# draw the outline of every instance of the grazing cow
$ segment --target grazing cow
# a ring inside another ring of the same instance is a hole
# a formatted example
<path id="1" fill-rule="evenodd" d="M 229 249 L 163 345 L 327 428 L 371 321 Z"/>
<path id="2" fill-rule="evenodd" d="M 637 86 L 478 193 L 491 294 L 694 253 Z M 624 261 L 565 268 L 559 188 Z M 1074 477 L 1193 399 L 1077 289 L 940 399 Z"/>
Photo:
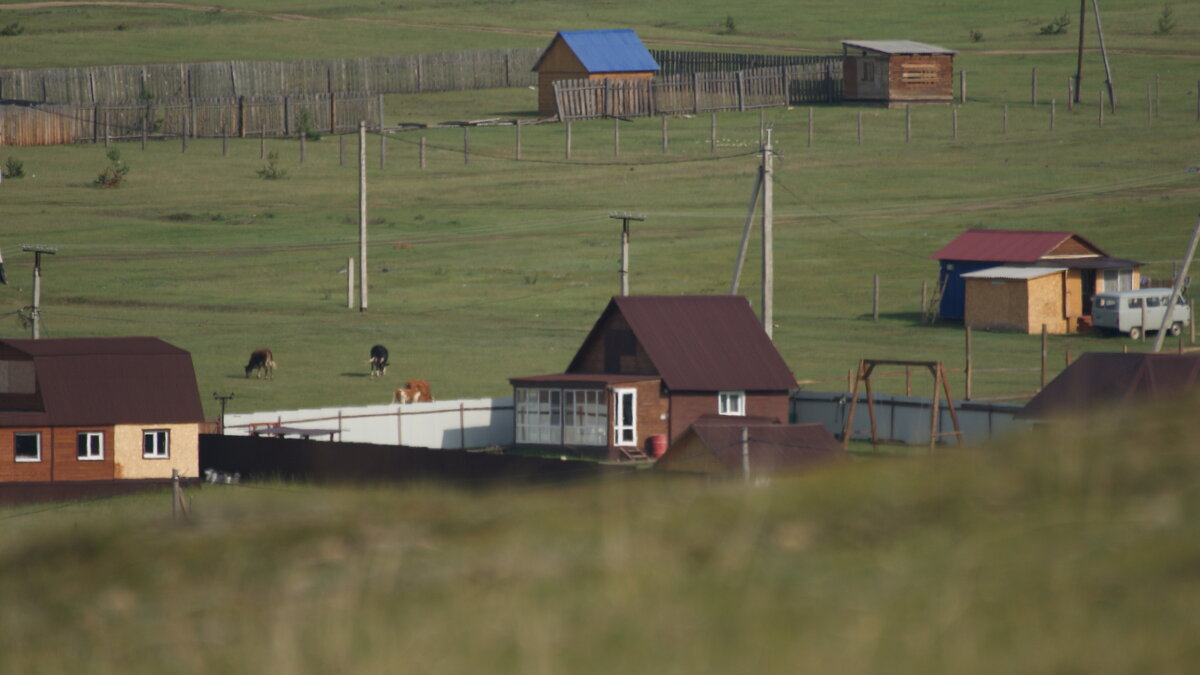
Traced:
<path id="1" fill-rule="evenodd" d="M 271 349 L 260 349 L 252 352 L 248 363 L 245 367 L 245 375 L 248 379 L 252 371 L 257 371 L 258 380 L 264 378 L 269 379 L 273 379 L 273 372 L 276 365 Z"/>
<path id="2" fill-rule="evenodd" d="M 389 357 L 387 349 L 382 345 L 377 344 L 371 348 L 369 361 L 371 368 L 370 374 L 372 377 L 385 375 Z"/>
<path id="3" fill-rule="evenodd" d="M 407 380 L 405 388 L 395 390 L 392 402 L 402 404 L 420 402 L 430 402 L 434 401 L 427 380 Z"/>

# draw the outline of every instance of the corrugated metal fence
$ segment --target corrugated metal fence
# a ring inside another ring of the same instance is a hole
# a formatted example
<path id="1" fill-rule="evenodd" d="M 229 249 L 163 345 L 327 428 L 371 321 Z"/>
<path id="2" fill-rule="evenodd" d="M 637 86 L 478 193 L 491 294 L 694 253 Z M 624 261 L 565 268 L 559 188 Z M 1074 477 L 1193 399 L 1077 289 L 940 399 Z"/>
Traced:
<path id="1" fill-rule="evenodd" d="M 777 66 L 728 72 L 698 72 L 657 77 L 652 80 L 619 79 L 603 80 L 563 80 L 554 83 L 560 118 L 565 120 L 610 117 L 642 117 L 666 114 L 679 114 L 750 109 L 838 101 L 842 91 L 842 72 L 840 59 L 829 58 L 802 65 Z"/>

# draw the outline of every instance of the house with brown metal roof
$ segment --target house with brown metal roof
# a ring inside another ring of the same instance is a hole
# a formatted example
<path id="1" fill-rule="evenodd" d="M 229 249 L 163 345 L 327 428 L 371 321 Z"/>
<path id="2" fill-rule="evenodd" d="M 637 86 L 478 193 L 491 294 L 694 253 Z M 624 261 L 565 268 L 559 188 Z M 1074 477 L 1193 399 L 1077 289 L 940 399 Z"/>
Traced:
<path id="1" fill-rule="evenodd" d="M 1065 231 L 971 229 L 964 232 L 931 256 L 940 262 L 938 318 L 964 320 L 964 325 L 974 328 L 1038 333 L 1044 323 L 1048 332 L 1058 334 L 1090 328 L 1092 299 L 1097 293 L 1138 288 L 1140 283 L 1139 262 L 1113 257 L 1080 235 Z"/>
<path id="2" fill-rule="evenodd" d="M 593 326 L 564 373 L 513 378 L 516 445 L 559 448 L 572 454 L 603 459 L 649 459 L 646 451 L 655 439 L 660 443 L 678 438 L 702 415 L 755 416 L 783 423 L 788 419 L 788 395 L 797 382 L 743 296 L 614 296 Z"/>
<path id="3" fill-rule="evenodd" d="M 1017 417 L 1046 420 L 1100 413 L 1111 413 L 1124 406 L 1165 402 L 1200 395 L 1200 355 L 1160 353 L 1112 353 L 1088 352 L 1072 363 L 1025 405 Z"/>
<path id="4" fill-rule="evenodd" d="M 173 470 L 188 478 L 199 476 L 198 444 L 200 427 L 204 420 L 190 353 L 153 337 L 0 340 L 0 483 L 80 482 L 171 478 Z"/>

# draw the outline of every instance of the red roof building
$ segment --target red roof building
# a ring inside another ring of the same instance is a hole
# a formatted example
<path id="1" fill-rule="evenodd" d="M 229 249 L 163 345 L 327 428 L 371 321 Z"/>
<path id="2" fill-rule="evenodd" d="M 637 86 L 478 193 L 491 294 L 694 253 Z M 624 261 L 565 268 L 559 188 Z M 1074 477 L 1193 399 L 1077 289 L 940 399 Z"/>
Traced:
<path id="1" fill-rule="evenodd" d="M 701 415 L 758 416 L 777 421 L 787 421 L 789 392 L 797 383 L 743 296 L 617 296 L 608 304 L 563 374 L 512 378 L 516 411 L 516 441 L 518 445 L 552 446 L 600 459 L 648 459 L 646 451 L 655 436 L 676 439 Z"/>
<path id="2" fill-rule="evenodd" d="M 1139 286 L 1138 262 L 1113 257 L 1080 235 L 1064 231 L 970 229 L 964 232 L 932 255 L 940 263 L 939 284 L 941 297 L 938 312 L 939 318 L 964 320 L 965 324 L 977 328 L 1039 332 L 1043 322 L 1050 333 L 1065 333 L 1090 327 L 1092 297 L 1099 292 L 1135 289 Z M 969 296 L 973 286 L 977 297 L 972 304 Z"/>
<path id="3" fill-rule="evenodd" d="M 1042 419 L 1073 416 L 1113 409 L 1123 405 L 1142 404 L 1200 394 L 1200 355 L 1156 353 L 1086 353 L 1065 369 L 1028 403 L 1017 416 L 1025 418 Z"/>
<path id="4" fill-rule="evenodd" d="M 198 438 L 203 415 L 190 354 L 155 337 L 26 340 L 0 340 L 0 482 L 109 481 L 117 479 L 166 479 L 175 471 L 188 478 L 198 477 Z"/>

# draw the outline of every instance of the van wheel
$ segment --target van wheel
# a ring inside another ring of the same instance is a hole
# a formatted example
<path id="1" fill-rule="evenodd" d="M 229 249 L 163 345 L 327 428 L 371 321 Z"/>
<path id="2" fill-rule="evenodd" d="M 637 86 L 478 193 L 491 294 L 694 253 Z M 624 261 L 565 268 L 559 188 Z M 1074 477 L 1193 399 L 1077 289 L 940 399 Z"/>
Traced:
<path id="1" fill-rule="evenodd" d="M 1173 337 L 1179 336 L 1182 332 L 1182 324 L 1178 322 L 1174 322 L 1171 326 L 1168 331 L 1169 335 Z"/>
<path id="2" fill-rule="evenodd" d="M 1142 336 L 1142 329 L 1139 327 L 1132 327 L 1129 331 L 1129 338 L 1133 340 L 1139 340 Z"/>

